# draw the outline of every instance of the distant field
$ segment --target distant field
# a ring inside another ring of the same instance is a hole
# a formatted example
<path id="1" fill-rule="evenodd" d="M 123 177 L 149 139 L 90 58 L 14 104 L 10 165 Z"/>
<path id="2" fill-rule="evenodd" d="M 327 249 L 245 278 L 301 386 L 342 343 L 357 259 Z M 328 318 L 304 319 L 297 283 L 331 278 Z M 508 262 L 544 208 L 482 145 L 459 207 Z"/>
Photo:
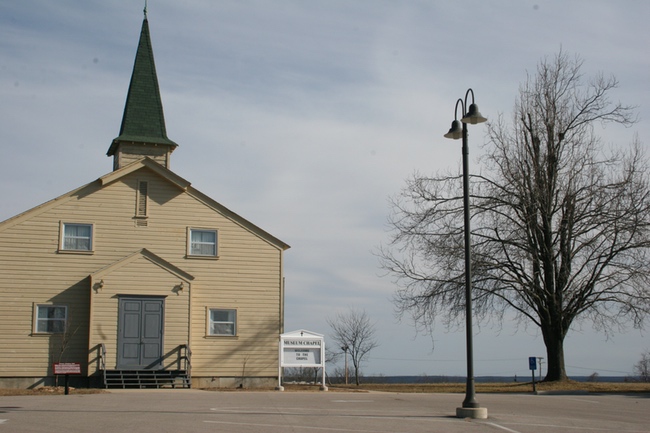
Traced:
<path id="1" fill-rule="evenodd" d="M 628 382 L 587 382 L 568 381 L 553 383 L 536 383 L 536 392 L 566 392 L 570 391 L 600 393 L 650 393 L 650 383 Z M 465 383 L 455 383 L 413 384 L 378 384 L 374 383 L 362 384 L 358 387 L 354 385 L 329 385 L 329 391 L 384 392 L 407 393 L 465 393 Z M 520 382 L 498 383 L 475 383 L 476 393 L 529 393 L 533 391 L 532 382 Z M 284 391 L 318 391 L 320 387 L 312 385 L 287 384 Z"/>

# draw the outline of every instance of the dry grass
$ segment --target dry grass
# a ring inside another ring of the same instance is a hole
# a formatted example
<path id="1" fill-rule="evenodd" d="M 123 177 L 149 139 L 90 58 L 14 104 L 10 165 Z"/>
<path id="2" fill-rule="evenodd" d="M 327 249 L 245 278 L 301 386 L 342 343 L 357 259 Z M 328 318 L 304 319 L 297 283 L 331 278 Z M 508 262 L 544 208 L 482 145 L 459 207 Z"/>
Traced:
<path id="1" fill-rule="evenodd" d="M 537 392 L 560 392 L 579 391 L 597 393 L 650 393 L 650 383 L 621 382 L 617 383 L 607 382 L 578 382 L 569 380 L 564 382 L 536 383 Z M 358 387 L 354 385 L 330 385 L 327 389 L 331 392 L 383 392 L 406 393 L 465 393 L 465 383 L 435 383 L 433 384 L 362 384 Z M 476 392 L 481 393 L 531 393 L 533 390 L 531 382 L 510 382 L 508 383 L 476 383 Z M 285 392 L 320 392 L 320 385 L 296 384 L 284 384 Z M 240 388 L 224 389 L 212 388 L 205 391 L 230 392 L 271 391 L 274 388 Z"/>
<path id="2" fill-rule="evenodd" d="M 33 389 L 0 388 L 0 396 L 16 396 L 47 395 L 63 395 L 65 390 L 63 386 L 54 387 L 52 386 L 46 386 Z M 77 388 L 69 387 L 69 394 L 94 394 L 106 392 L 105 390 L 96 388 Z"/>
<path id="3" fill-rule="evenodd" d="M 588 382 L 564 381 L 562 382 L 536 383 L 537 392 L 570 391 L 583 391 L 597 393 L 650 393 L 650 383 L 643 383 L 623 382 L 619 383 L 601 382 Z M 368 391 L 394 392 L 405 393 L 465 393 L 465 383 L 436 383 L 434 384 L 362 384 L 359 388 Z M 531 382 L 512 382 L 508 383 L 476 383 L 476 393 L 525 393 L 534 391 Z M 347 388 L 358 389 L 355 385 Z M 345 386 L 335 386 L 337 390 Z"/>

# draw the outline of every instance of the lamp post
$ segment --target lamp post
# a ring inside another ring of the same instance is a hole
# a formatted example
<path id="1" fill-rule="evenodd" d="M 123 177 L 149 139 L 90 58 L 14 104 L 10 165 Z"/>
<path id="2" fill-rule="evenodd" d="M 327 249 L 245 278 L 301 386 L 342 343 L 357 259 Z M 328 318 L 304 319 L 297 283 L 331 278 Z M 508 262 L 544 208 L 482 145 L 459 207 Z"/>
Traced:
<path id="1" fill-rule="evenodd" d="M 475 384 L 473 366 L 473 344 L 472 309 L 471 262 L 470 218 L 469 203 L 468 144 L 468 124 L 478 124 L 488 120 L 481 115 L 474 101 L 474 93 L 471 88 L 466 91 L 464 100 L 458 98 L 455 108 L 455 118 L 448 133 L 444 135 L 445 138 L 456 139 L 462 138 L 463 184 L 464 218 L 465 279 L 466 338 L 467 369 L 466 390 L 466 395 L 461 408 L 457 408 L 457 417 L 468 418 L 487 418 L 487 408 L 481 408 L 475 397 Z M 459 104 L 462 110 L 462 117 L 460 123 L 457 119 L 457 115 Z M 469 94 L 471 94 L 471 104 L 467 106 Z"/>
<path id="2" fill-rule="evenodd" d="M 345 370 L 344 374 L 345 378 L 345 385 L 348 385 L 348 353 L 349 347 L 346 345 L 340 348 L 344 351 L 345 361 L 344 366 L 345 364 Z"/>

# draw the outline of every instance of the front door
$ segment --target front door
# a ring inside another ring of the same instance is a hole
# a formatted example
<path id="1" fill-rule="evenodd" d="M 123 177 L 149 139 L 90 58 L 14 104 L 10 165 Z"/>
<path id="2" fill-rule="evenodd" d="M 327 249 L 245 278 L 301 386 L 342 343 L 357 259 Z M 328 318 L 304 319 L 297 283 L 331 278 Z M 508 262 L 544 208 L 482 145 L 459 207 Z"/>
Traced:
<path id="1" fill-rule="evenodd" d="M 118 350 L 118 358 L 117 367 L 121 369 L 157 369 L 162 367 L 163 327 L 164 298 L 148 298 L 120 297 L 119 303 Z"/>

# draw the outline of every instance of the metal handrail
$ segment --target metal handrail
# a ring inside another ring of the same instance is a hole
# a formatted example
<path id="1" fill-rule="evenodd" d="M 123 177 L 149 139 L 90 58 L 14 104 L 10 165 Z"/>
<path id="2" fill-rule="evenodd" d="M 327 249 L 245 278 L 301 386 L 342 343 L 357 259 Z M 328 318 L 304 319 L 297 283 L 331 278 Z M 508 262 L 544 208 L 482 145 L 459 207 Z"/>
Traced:
<path id="1" fill-rule="evenodd" d="M 103 373 L 103 378 L 104 386 L 107 387 L 106 370 L 106 348 L 104 343 L 101 343 L 100 350 L 99 368 Z"/>
<path id="2" fill-rule="evenodd" d="M 106 354 L 106 347 L 104 343 L 101 343 L 100 348 L 101 348 L 100 359 L 100 367 L 99 365 L 100 370 L 106 370 L 105 365 L 106 367 L 106 360 L 105 362 Z"/>
<path id="3" fill-rule="evenodd" d="M 182 348 L 184 353 L 181 358 L 183 359 L 184 366 L 183 364 L 183 366 L 187 376 L 188 380 L 188 384 L 191 383 L 191 360 L 192 352 L 190 347 L 188 342 L 188 344 L 182 345 L 181 348 Z"/>

